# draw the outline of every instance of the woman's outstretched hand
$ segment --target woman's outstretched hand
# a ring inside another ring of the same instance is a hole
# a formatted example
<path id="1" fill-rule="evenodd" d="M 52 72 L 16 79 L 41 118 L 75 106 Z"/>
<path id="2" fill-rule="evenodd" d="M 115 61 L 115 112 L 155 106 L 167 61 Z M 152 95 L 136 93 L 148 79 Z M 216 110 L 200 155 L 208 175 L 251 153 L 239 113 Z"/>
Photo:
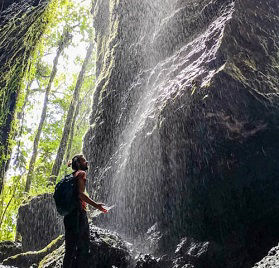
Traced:
<path id="1" fill-rule="evenodd" d="M 103 207 L 105 205 L 101 203 L 99 203 L 97 208 L 104 213 L 107 213 L 109 211 Z"/>

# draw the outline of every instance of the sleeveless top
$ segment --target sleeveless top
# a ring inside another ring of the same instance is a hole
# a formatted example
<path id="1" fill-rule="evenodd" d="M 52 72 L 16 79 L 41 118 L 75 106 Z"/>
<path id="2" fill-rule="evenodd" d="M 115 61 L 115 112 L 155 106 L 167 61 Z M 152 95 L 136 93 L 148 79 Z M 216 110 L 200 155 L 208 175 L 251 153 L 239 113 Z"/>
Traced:
<path id="1" fill-rule="evenodd" d="M 75 172 L 74 175 L 76 177 L 77 181 L 81 179 L 82 181 L 83 179 L 86 184 L 86 174 L 83 170 L 79 170 Z M 80 199 L 79 201 L 80 201 L 81 208 L 86 211 L 86 202 Z M 77 190 L 78 192 L 78 189 Z"/>

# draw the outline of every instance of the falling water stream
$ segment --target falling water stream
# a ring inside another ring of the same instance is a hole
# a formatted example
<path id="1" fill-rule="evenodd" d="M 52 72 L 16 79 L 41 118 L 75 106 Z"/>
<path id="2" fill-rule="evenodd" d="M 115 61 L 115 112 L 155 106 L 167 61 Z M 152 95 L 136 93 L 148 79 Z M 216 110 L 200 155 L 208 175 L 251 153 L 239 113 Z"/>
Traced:
<path id="1" fill-rule="evenodd" d="M 109 173 L 110 186 L 107 203 L 115 206 L 110 215 L 106 219 L 106 225 L 125 235 L 132 236 L 140 231 L 146 232 L 148 228 L 155 224 L 162 217 L 166 218 L 171 217 L 172 212 L 168 210 L 163 189 L 165 184 L 164 169 L 162 157 L 161 139 L 159 129 L 164 120 L 164 116 L 162 112 L 170 102 L 175 102 L 181 95 L 188 94 L 190 103 L 191 97 L 195 92 L 196 86 L 207 87 L 210 83 L 211 78 L 224 67 L 224 62 L 216 62 L 216 55 L 221 44 L 224 29 L 226 24 L 231 18 L 235 5 L 231 2 L 215 12 L 204 17 L 207 9 L 212 9 L 213 2 L 209 1 L 189 1 L 185 6 L 180 6 L 178 1 L 144 1 L 142 5 L 147 5 L 153 9 L 156 18 L 148 18 L 155 20 L 142 32 L 139 42 L 145 42 L 141 53 L 145 55 L 143 68 L 123 95 L 120 104 L 121 112 L 118 118 L 118 125 L 124 124 L 123 130 L 118 136 L 115 150 L 101 173 L 105 178 Z M 182 14 L 187 14 L 186 23 L 189 23 L 189 28 L 184 29 L 184 33 L 176 33 L 175 40 L 170 40 L 180 18 L 185 28 L 185 18 L 181 18 Z M 174 181 L 174 195 L 180 195 L 181 185 Z M 171 159 L 173 169 L 177 168 L 176 159 Z M 169 132 L 174 131 L 175 126 L 168 126 Z M 198 28 L 190 25 L 193 21 L 198 24 Z M 165 49 L 172 43 L 175 49 Z M 183 102 L 180 108 L 187 106 L 187 102 Z M 202 97 L 207 98 L 206 90 Z M 171 113 L 178 113 L 179 108 Z"/>

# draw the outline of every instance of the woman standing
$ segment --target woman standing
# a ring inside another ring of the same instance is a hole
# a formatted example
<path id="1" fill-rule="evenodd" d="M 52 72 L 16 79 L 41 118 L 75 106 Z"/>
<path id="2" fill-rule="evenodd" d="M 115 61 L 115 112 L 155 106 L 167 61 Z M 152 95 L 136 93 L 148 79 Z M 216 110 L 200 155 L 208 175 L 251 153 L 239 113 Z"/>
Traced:
<path id="1" fill-rule="evenodd" d="M 74 172 L 73 174 L 76 179 L 77 184 L 76 193 L 78 205 L 72 212 L 64 217 L 65 235 L 65 254 L 63 262 L 63 268 L 85 268 L 89 267 L 88 263 L 89 257 L 89 227 L 87 215 L 86 210 L 86 203 L 100 210 L 106 214 L 107 210 L 103 208 L 103 204 L 94 202 L 85 192 L 86 178 L 86 172 L 85 172 L 88 168 L 88 163 L 83 155 L 76 155 L 68 165 L 69 166 L 71 165 Z"/>

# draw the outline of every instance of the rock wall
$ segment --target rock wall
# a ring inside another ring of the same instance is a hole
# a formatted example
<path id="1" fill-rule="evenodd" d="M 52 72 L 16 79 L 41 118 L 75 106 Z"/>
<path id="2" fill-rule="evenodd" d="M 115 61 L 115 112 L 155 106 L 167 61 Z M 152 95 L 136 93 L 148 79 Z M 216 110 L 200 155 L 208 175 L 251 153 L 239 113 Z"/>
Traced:
<path id="1" fill-rule="evenodd" d="M 218 255 L 220 267 L 250 267 L 263 256 L 266 251 L 278 242 L 279 207 L 278 180 L 279 164 L 278 108 L 279 68 L 279 8 L 277 0 L 258 1 L 250 0 L 157 0 L 131 1 L 97 0 L 94 7 L 94 22 L 98 52 L 97 59 L 97 71 L 98 81 L 95 92 L 90 127 L 85 137 L 83 150 L 90 162 L 89 179 L 89 191 L 95 198 L 110 204 L 117 204 L 108 217 L 98 223 L 117 230 L 131 239 L 138 239 L 156 222 L 165 238 L 161 250 L 165 251 L 176 244 L 181 237 L 191 237 L 200 241 L 211 241 L 224 251 Z"/>
<path id="2" fill-rule="evenodd" d="M 279 247 L 277 244 L 277 246 L 272 248 L 264 258 L 253 266 L 252 268 L 259 268 L 278 267 L 279 263 Z"/>
<path id="3" fill-rule="evenodd" d="M 20 0 L 22 1 L 3 0 L 0 5 L 1 12 L 0 15 L 0 40 L 1 38 L 0 48 L 0 122 L 0 193 L 2 189 L 3 180 L 8 163 L 11 146 L 9 139 L 13 138 L 15 130 L 13 126 L 16 106 L 20 90 L 22 87 L 23 78 L 29 71 L 28 69 L 30 57 L 34 51 L 35 47 L 39 40 L 48 22 L 47 13 L 49 0 Z"/>

